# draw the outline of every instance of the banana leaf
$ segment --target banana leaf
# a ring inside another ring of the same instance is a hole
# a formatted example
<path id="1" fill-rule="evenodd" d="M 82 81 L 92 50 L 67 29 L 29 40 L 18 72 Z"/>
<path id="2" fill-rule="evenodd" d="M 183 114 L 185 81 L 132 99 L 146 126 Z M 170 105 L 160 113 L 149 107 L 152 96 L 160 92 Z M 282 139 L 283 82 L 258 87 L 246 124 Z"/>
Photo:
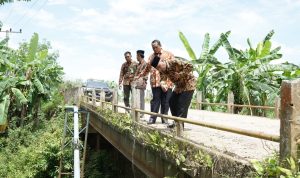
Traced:
<path id="1" fill-rule="evenodd" d="M 11 89 L 17 101 L 22 104 L 26 104 L 28 101 L 24 95 L 20 90 L 16 88 L 13 88 Z"/>
<path id="2" fill-rule="evenodd" d="M 275 33 L 274 30 L 271 30 L 267 35 L 263 41 L 263 43 L 264 43 L 269 40 L 271 39 L 271 38 L 274 34 Z"/>
<path id="3" fill-rule="evenodd" d="M 208 55 L 209 49 L 209 44 L 210 38 L 208 33 L 206 33 L 204 39 L 204 41 L 202 47 L 202 51 L 200 55 L 200 59 L 206 59 Z"/>
<path id="4" fill-rule="evenodd" d="M 197 59 L 195 54 L 188 41 L 182 32 L 179 32 L 179 36 L 187 51 L 189 55 L 192 60 L 196 60 Z"/>
<path id="5" fill-rule="evenodd" d="M 222 40 L 223 39 L 219 38 L 216 43 L 212 46 L 209 52 L 209 54 L 214 55 L 219 48 L 222 44 Z M 228 31 L 223 35 L 227 38 L 228 37 L 231 32 L 232 31 Z"/>
<path id="6" fill-rule="evenodd" d="M 45 92 L 45 90 L 43 84 L 41 83 L 39 79 L 35 78 L 33 81 L 34 85 L 36 88 L 39 94 L 44 94 Z"/>
<path id="7" fill-rule="evenodd" d="M 26 57 L 26 62 L 30 62 L 34 60 L 35 58 L 35 57 L 37 50 L 38 46 L 38 42 L 39 38 L 37 33 L 34 33 L 34 34 L 31 39 L 30 42 L 29 49 L 29 53 L 27 59 Z"/>
<path id="8" fill-rule="evenodd" d="M 10 100 L 9 95 L 6 95 L 0 103 L 0 126 L 3 125 L 7 125 L 7 119 L 8 109 L 10 104 Z"/>

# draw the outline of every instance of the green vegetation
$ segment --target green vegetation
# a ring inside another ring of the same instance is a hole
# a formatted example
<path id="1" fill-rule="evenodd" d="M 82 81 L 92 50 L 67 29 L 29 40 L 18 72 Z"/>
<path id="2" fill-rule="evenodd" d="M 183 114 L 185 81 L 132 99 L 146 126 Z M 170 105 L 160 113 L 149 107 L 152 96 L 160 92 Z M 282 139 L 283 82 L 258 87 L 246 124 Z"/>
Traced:
<path id="1" fill-rule="evenodd" d="M 56 61 L 58 54 L 48 52 L 51 48 L 50 43 L 45 41 L 43 43 L 39 43 L 38 34 L 35 33 L 32 37 L 29 43 L 25 42 L 20 44 L 20 47 L 16 50 L 7 47 L 8 38 L 0 41 L 0 98 L 0 117 L 1 131 L 3 132 L 6 128 L 8 122 L 17 124 L 11 127 L 15 127 L 23 126 L 25 122 L 35 121 L 33 127 L 38 127 L 40 120 L 38 116 L 40 112 L 42 104 L 53 99 L 51 97 L 56 92 L 58 92 L 58 87 L 62 82 L 63 68 L 58 65 Z M 9 117 L 12 120 L 8 120 Z"/>
<path id="2" fill-rule="evenodd" d="M 128 114 L 115 113 L 112 111 L 107 109 L 103 110 L 98 108 L 97 112 L 103 117 L 107 123 L 118 130 L 123 134 L 127 134 L 132 136 L 138 141 L 142 144 L 150 149 L 158 152 L 162 152 L 168 159 L 173 159 L 175 163 L 179 166 L 185 171 L 191 168 L 195 168 L 199 167 L 206 168 L 212 168 L 213 162 L 211 156 L 199 150 L 194 149 L 185 143 L 180 141 L 176 140 L 174 135 L 168 135 L 160 133 L 155 130 L 150 130 L 144 131 L 145 128 L 142 128 L 132 122 L 132 120 Z"/>
<path id="3" fill-rule="evenodd" d="M 267 158 L 263 161 L 262 162 L 256 161 L 252 161 L 252 164 L 255 170 L 255 173 L 253 173 L 252 177 L 259 178 L 300 178 L 300 173 L 296 166 L 296 164 L 297 164 L 293 158 L 288 158 L 286 159 L 287 163 L 287 166 L 282 166 L 279 161 L 279 157 L 278 154 L 274 154 L 274 156 Z"/>
<path id="4" fill-rule="evenodd" d="M 273 29 L 263 40 L 256 45 L 256 48 L 253 47 L 249 39 L 247 39 L 248 49 L 242 50 L 232 47 L 228 38 L 231 32 L 222 33 L 216 43 L 211 48 L 209 44 L 210 38 L 208 32 L 205 36 L 200 57 L 197 59 L 195 54 L 184 35 L 180 31 L 179 36 L 183 43 L 195 67 L 195 70 L 198 74 L 198 78 L 197 89 L 203 91 L 203 97 L 206 101 L 218 103 L 227 101 L 227 96 L 230 91 L 232 91 L 234 95 L 234 103 L 237 104 L 260 105 L 274 105 L 274 98 L 279 95 L 279 90 L 282 80 L 289 80 L 300 76 L 300 67 L 296 65 L 287 62 L 279 64 L 273 64 L 274 61 L 281 58 L 282 54 L 279 53 L 281 47 L 272 48 L 272 44 L 271 39 L 274 34 Z M 214 56 L 216 52 L 221 46 L 224 47 L 228 54 L 230 62 L 222 63 Z M 251 114 L 265 116 L 266 114 L 264 110 L 258 109 L 249 109 L 235 108 L 235 113 L 243 112 L 247 112 Z"/>
<path id="5" fill-rule="evenodd" d="M 59 163 L 60 153 L 61 139 L 63 128 L 63 113 L 59 113 L 56 117 L 48 121 L 44 119 L 40 121 L 40 127 L 33 130 L 33 124 L 28 124 L 21 128 L 10 129 L 8 133 L 7 137 L 0 137 L 0 177 L 16 177 L 20 178 L 33 177 L 56 177 Z M 65 169 L 70 169 L 71 165 L 66 164 Z M 70 154 L 69 156 L 71 159 L 72 157 Z"/>

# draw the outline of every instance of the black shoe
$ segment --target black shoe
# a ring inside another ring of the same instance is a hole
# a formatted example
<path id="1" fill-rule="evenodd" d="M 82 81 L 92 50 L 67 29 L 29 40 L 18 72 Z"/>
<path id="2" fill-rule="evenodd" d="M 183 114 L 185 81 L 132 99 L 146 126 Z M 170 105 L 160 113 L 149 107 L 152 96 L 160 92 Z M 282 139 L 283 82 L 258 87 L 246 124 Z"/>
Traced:
<path id="1" fill-rule="evenodd" d="M 171 124 L 167 125 L 167 128 L 174 128 L 175 126 L 174 122 L 173 124 Z"/>
<path id="2" fill-rule="evenodd" d="M 147 123 L 148 124 L 155 124 L 154 120 L 153 120 L 151 117 Z"/>

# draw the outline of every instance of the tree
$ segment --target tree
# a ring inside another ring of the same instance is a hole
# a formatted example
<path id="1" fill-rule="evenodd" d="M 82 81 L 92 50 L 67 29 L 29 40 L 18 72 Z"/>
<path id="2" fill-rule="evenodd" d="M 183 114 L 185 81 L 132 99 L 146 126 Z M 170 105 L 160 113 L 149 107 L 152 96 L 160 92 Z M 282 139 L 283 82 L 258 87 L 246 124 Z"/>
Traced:
<path id="1" fill-rule="evenodd" d="M 4 76 L 0 82 L 0 103 L 6 101 L 3 99 L 9 95 L 10 100 L 9 115 L 5 114 L 2 115 L 7 117 L 18 116 L 21 118 L 21 126 L 25 119 L 30 120 L 30 118 L 34 118 L 36 125 L 38 125 L 39 119 L 38 115 L 42 101 L 50 100 L 51 89 L 57 87 L 62 82 L 63 68 L 57 64 L 56 59 L 59 54 L 48 53 L 48 51 L 51 47 L 49 43 L 38 44 L 38 34 L 35 33 L 32 37 L 29 43 L 22 43 L 18 50 L 12 50 L 2 45 L 0 56 L 0 72 L 4 74 Z"/>
<path id="2" fill-rule="evenodd" d="M 221 34 L 222 43 L 228 54 L 230 62 L 218 66 L 216 71 L 212 76 L 214 82 L 208 87 L 214 88 L 218 91 L 217 94 L 218 100 L 225 100 L 228 92 L 232 91 L 234 95 L 234 103 L 237 104 L 262 105 L 266 105 L 268 98 L 278 95 L 281 82 L 284 79 L 288 79 L 282 74 L 286 71 L 294 71 L 299 69 L 299 67 L 293 64 L 288 63 L 278 64 L 271 64 L 271 62 L 281 58 L 283 54 L 279 54 L 280 47 L 277 47 L 271 50 L 272 44 L 270 40 L 274 33 L 273 29 L 264 39 L 262 42 L 258 43 L 256 49 L 253 48 L 249 39 L 246 40 L 250 48 L 243 51 L 232 47 L 228 40 L 228 38 L 225 34 Z M 235 113 L 241 111 L 241 108 L 235 108 Z M 253 113 L 252 108 L 249 113 Z"/>
<path id="3" fill-rule="evenodd" d="M 211 72 L 215 69 L 215 66 L 221 64 L 215 56 L 214 56 L 218 49 L 222 46 L 222 42 L 221 38 L 216 41 L 214 45 L 210 47 L 210 38 L 209 33 L 206 33 L 204 37 L 204 41 L 202 45 L 202 50 L 200 55 L 198 59 L 195 54 L 188 41 L 182 32 L 179 32 L 179 36 L 187 51 L 191 59 L 191 61 L 194 65 L 194 70 L 198 73 L 197 84 L 197 90 L 202 91 L 203 97 L 207 99 L 212 101 L 213 99 L 211 93 L 213 91 L 208 91 L 207 88 L 208 84 L 212 82 L 211 76 Z M 227 36 L 230 34 L 230 30 L 224 34 Z"/>

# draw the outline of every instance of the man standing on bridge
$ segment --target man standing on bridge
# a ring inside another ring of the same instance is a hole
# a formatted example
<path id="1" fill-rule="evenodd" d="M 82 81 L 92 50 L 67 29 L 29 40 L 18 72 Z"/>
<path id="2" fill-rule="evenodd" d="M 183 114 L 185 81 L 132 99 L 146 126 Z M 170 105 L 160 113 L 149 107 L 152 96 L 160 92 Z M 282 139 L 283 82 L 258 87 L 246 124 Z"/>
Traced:
<path id="1" fill-rule="evenodd" d="M 127 50 L 124 54 L 126 61 L 126 62 L 122 64 L 120 73 L 119 82 L 119 86 L 120 88 L 123 81 L 124 100 L 124 103 L 126 107 L 130 107 L 129 101 L 131 90 L 131 82 L 133 81 L 135 72 L 136 70 L 136 66 L 137 66 L 136 62 L 132 61 L 132 57 L 130 52 L 128 51 Z"/>
<path id="2" fill-rule="evenodd" d="M 161 75 L 159 71 L 158 71 L 154 68 L 150 66 L 151 72 L 150 79 L 150 83 L 153 97 L 150 103 L 151 105 L 151 112 L 159 113 L 159 107 L 161 111 L 161 114 L 163 114 L 167 115 L 169 110 L 169 100 L 172 92 L 173 84 L 168 77 L 161 77 Z M 148 60 L 149 61 L 153 59 L 156 55 L 160 56 L 162 60 L 172 60 L 174 59 L 174 55 L 172 53 L 162 49 L 161 44 L 159 40 L 154 40 L 151 44 L 154 53 L 151 54 Z M 156 116 L 151 115 L 149 119 L 148 124 L 154 124 L 156 121 L 157 116 Z M 144 71 L 139 75 L 143 76 L 147 75 L 150 71 L 149 69 Z M 161 118 L 163 123 L 167 124 L 168 123 L 167 119 Z"/>
<path id="3" fill-rule="evenodd" d="M 196 87 L 196 79 L 193 73 L 193 65 L 187 62 L 178 59 L 168 60 L 163 60 L 158 53 L 158 55 L 156 55 L 148 61 L 146 71 L 150 71 L 151 67 L 156 68 L 161 74 L 162 80 L 166 78 L 166 77 L 170 79 L 175 85 L 175 87 L 173 91 L 169 102 L 172 115 L 179 117 L 186 118 L 188 113 L 188 109 L 191 102 L 192 96 L 193 98 L 193 93 Z M 152 43 L 153 50 L 158 44 Z M 174 127 L 175 125 L 174 123 L 167 127 Z"/>
<path id="4" fill-rule="evenodd" d="M 147 84 L 148 76 L 149 75 L 147 75 L 143 77 L 138 79 L 139 80 L 133 81 L 135 82 L 135 86 L 140 92 L 140 109 L 145 110 L 145 92 Z M 145 60 L 144 59 L 144 51 L 142 50 L 137 50 L 136 56 L 139 63 L 137 66 L 137 69 L 135 73 L 135 76 L 138 76 L 147 66 L 147 64 Z M 143 114 L 141 114 L 141 117 L 143 117 Z"/>
<path id="5" fill-rule="evenodd" d="M 173 116 L 181 117 L 183 118 L 187 118 L 188 111 L 193 95 L 193 93 L 196 87 L 196 79 L 194 75 L 193 74 L 193 65 L 185 61 L 184 61 L 177 59 L 170 61 L 160 61 L 159 57 L 152 59 L 151 65 L 154 67 L 166 76 L 175 84 L 175 88 L 172 93 L 169 103 L 170 103 L 170 109 Z M 171 128 L 174 127 L 174 123 L 168 126 Z M 182 125 L 183 127 L 183 122 Z"/>

